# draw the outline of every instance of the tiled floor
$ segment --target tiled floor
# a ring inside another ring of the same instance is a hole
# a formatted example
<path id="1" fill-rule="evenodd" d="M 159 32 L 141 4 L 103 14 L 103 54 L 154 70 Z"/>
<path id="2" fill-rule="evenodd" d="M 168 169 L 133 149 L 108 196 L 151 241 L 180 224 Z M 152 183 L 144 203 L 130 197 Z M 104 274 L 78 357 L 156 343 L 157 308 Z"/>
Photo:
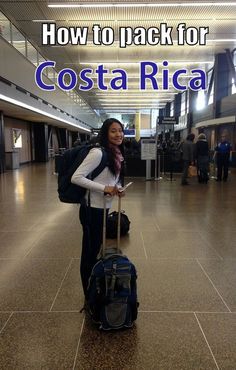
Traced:
<path id="1" fill-rule="evenodd" d="M 77 206 L 63 204 L 58 201 L 56 190 L 56 178 L 53 174 L 53 162 L 46 165 L 25 166 L 18 170 L 0 175 L 0 370 L 7 370 L 94 370 L 98 369 L 111 370 L 187 370 L 236 369 L 236 191 L 236 176 L 232 174 L 227 183 L 217 183 L 212 179 L 206 187 L 191 179 L 191 186 L 182 187 L 178 177 L 172 182 L 166 180 L 146 182 L 142 179 L 133 179 L 134 183 L 123 202 L 123 206 L 131 221 L 130 235 L 122 239 L 122 249 L 135 263 L 138 273 L 138 290 L 140 310 L 136 325 L 131 330 L 105 333 L 99 331 L 79 312 L 84 302 L 79 273 L 81 234 Z"/>

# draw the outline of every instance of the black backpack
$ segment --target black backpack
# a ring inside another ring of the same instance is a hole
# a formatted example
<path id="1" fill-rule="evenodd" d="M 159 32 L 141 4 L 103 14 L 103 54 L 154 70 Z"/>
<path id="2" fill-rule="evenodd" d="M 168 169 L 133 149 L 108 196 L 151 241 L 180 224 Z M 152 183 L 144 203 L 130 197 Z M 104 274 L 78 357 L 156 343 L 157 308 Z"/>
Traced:
<path id="1" fill-rule="evenodd" d="M 94 145 L 87 145 L 83 146 L 78 146 L 71 149 L 66 150 L 62 156 L 60 163 L 58 167 L 58 195 L 61 202 L 68 203 L 81 203 L 84 198 L 86 193 L 86 189 L 80 186 L 71 183 L 71 178 L 76 170 L 86 157 L 91 149 L 95 147 Z M 99 165 L 88 177 L 92 180 L 100 174 L 108 164 L 107 154 L 104 148 L 101 148 L 102 152 L 102 159 Z"/>
<path id="2" fill-rule="evenodd" d="M 112 239 L 116 239 L 117 237 L 118 214 L 118 213 L 119 212 L 113 211 L 115 212 L 110 213 L 107 218 L 106 229 L 106 237 Z M 128 217 L 125 213 L 125 211 L 121 211 L 120 220 L 120 236 L 124 236 L 129 232 L 130 226 L 130 221 Z"/>

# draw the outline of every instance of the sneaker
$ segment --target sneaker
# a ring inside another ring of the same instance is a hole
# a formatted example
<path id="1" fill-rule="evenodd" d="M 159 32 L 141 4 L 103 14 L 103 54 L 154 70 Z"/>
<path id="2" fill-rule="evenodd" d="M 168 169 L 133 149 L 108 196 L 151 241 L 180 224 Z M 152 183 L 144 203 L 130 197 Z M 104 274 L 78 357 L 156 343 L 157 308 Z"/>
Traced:
<path id="1" fill-rule="evenodd" d="M 190 184 L 186 181 L 185 181 L 180 184 L 182 185 L 188 185 Z"/>

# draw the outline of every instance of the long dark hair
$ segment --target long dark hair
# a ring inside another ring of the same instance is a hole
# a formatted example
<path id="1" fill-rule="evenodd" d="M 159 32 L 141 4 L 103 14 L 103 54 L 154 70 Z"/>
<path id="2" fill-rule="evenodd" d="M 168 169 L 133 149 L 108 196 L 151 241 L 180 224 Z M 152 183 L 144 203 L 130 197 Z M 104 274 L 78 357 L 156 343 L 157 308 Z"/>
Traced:
<path id="1" fill-rule="evenodd" d="M 114 123 L 118 123 L 121 127 L 124 133 L 124 129 L 122 123 L 118 120 L 114 118 L 110 118 L 104 121 L 99 133 L 98 140 L 100 145 L 107 151 L 108 155 L 108 166 L 110 170 L 114 175 L 116 174 L 115 167 L 115 162 L 113 153 L 109 146 L 108 133 L 110 126 Z M 122 141 L 122 144 L 118 146 L 123 157 L 124 157 L 124 144 Z M 122 162 L 121 170 L 120 179 L 122 179 L 124 175 L 124 165 Z"/>
<path id="2" fill-rule="evenodd" d="M 186 139 L 193 142 L 195 137 L 195 134 L 191 133 L 189 134 L 188 134 Z"/>

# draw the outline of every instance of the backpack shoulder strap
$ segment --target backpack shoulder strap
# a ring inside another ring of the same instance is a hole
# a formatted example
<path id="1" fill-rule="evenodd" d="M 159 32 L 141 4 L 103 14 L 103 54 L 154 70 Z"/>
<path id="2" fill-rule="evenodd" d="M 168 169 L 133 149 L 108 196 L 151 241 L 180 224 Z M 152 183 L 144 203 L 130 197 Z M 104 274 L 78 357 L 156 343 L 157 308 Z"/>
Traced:
<path id="1" fill-rule="evenodd" d="M 69 157 L 68 158 L 70 165 L 68 165 L 69 169 L 68 171 L 68 175 L 71 177 L 76 170 L 83 161 L 91 148 L 87 146 L 82 147 L 80 146 L 68 150 Z"/>
<path id="2" fill-rule="evenodd" d="M 91 179 L 93 179 L 97 177 L 104 169 L 108 164 L 108 156 L 106 151 L 102 146 L 101 148 L 102 154 L 102 158 L 100 163 L 96 169 L 95 168 L 91 175 Z"/>

